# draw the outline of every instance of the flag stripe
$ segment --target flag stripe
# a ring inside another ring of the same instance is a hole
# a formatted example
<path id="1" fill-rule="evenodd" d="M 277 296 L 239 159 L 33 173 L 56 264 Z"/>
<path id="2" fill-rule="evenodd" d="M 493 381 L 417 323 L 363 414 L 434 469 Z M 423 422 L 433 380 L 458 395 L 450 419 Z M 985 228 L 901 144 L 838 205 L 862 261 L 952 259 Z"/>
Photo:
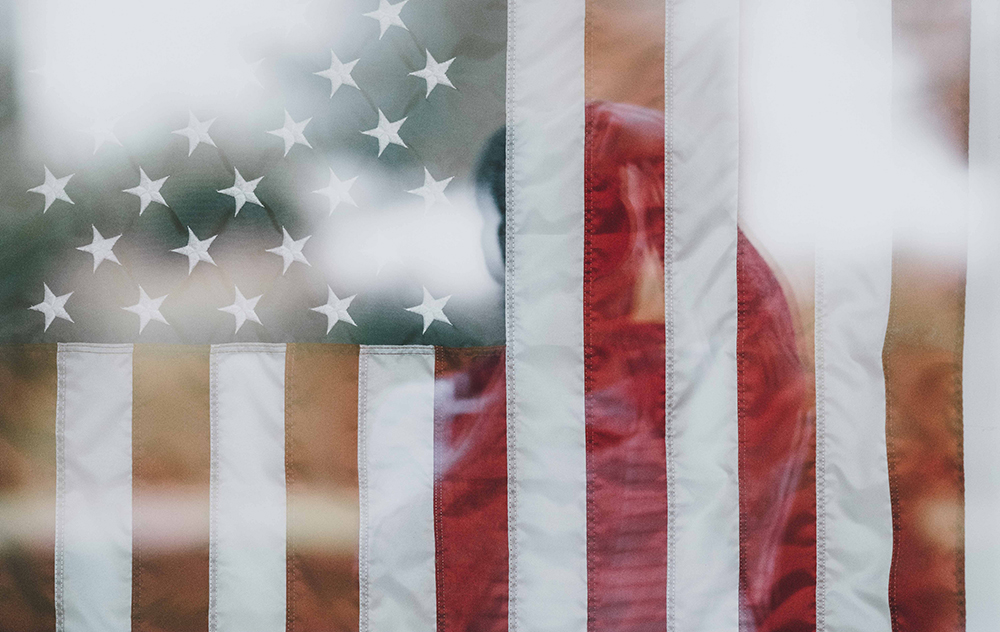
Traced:
<path id="1" fill-rule="evenodd" d="M 56 450 L 55 425 L 57 398 L 56 345 L 0 345 L 0 447 L 4 454 L 0 459 L 0 511 L 3 515 L 3 543 L 0 548 L 0 606 L 4 625 L 10 629 L 37 632 L 55 631 L 54 588 L 54 559 L 56 480 Z"/>
<path id="2" fill-rule="evenodd" d="M 585 277 L 584 282 L 588 496 L 588 625 L 590 632 L 666 627 L 667 530 L 667 498 L 665 440 L 665 365 L 662 288 L 663 204 L 663 124 L 659 111 L 608 102 L 593 102 L 587 108 Z"/>
<path id="3" fill-rule="evenodd" d="M 964 432 L 964 458 L 966 490 L 966 570 L 967 631 L 986 632 L 995 628 L 1000 618 L 1000 507 L 1000 399 L 1000 329 L 1000 289 L 995 278 L 1000 266 L 1000 224 L 996 210 L 1000 207 L 1000 191 L 996 177 L 1000 170 L 1000 6 L 992 0 L 973 0 L 971 23 L 970 140 L 969 154 L 972 201 L 970 207 L 968 275 L 963 366 Z"/>
<path id="4" fill-rule="evenodd" d="M 56 604 L 57 630 L 71 632 L 100 629 L 109 632 L 126 632 L 131 629 L 132 573 L 132 446 L 131 433 L 132 411 L 132 345 L 60 344 L 58 353 L 57 472 Z"/>
<path id="5" fill-rule="evenodd" d="M 132 362 L 132 521 L 132 632 L 202 632 L 208 629 L 210 441 L 209 346 L 139 345 L 134 348 Z"/>
<path id="6" fill-rule="evenodd" d="M 900 632 L 960 630 L 965 627 L 964 566 L 964 479 L 962 445 L 962 353 L 967 252 L 968 154 L 969 0 L 927 3 L 894 1 L 892 19 L 894 69 L 914 64 L 926 75 L 917 81 L 903 72 L 893 73 L 892 122 L 896 181 L 891 304 L 883 354 L 887 404 L 886 430 L 893 523 L 893 555 L 889 581 L 889 599 L 893 630 Z M 947 48 L 937 48 L 941 40 L 948 42 Z"/>
<path id="7" fill-rule="evenodd" d="M 821 63 L 836 65 L 823 75 L 817 98 L 821 105 L 829 103 L 829 94 L 851 94 L 852 99 L 824 107 L 819 123 L 822 143 L 816 161 L 818 168 L 812 189 L 825 192 L 815 202 L 815 354 L 817 457 L 817 629 L 821 632 L 887 632 L 889 628 L 888 579 L 892 548 L 890 501 L 885 436 L 885 384 L 881 352 L 889 311 L 891 268 L 891 204 L 886 173 L 890 173 L 890 104 L 892 65 L 891 1 L 882 0 L 860 3 L 832 3 L 814 18 L 827 35 L 814 48 Z"/>
<path id="8" fill-rule="evenodd" d="M 552 0 L 545 2 L 508 1 L 506 269 L 507 384 L 510 570 L 510 631 L 582 632 L 587 626 L 586 456 L 584 408 L 584 368 L 582 306 L 584 199 L 584 0 Z"/>
<path id="9" fill-rule="evenodd" d="M 257 344 L 212 345 L 211 358 L 211 514 L 209 628 L 210 632 L 284 632 L 286 611 L 286 517 L 284 407 L 285 346 Z"/>
<path id="10" fill-rule="evenodd" d="M 436 632 L 434 502 L 434 347 L 362 347 L 360 352 L 359 387 L 359 474 L 361 513 L 360 584 L 361 632 L 385 632 L 402 629 L 414 632 Z"/>
<path id="11" fill-rule="evenodd" d="M 667 632 L 730 632 L 738 630 L 740 558 L 739 540 L 738 437 L 736 351 L 737 305 L 736 269 L 737 245 L 739 3 L 734 0 L 671 0 L 667 7 L 666 236 L 665 270 L 667 399 L 668 547 Z"/>
<path id="12" fill-rule="evenodd" d="M 285 455 L 287 506 L 287 632 L 355 629 L 358 623 L 358 576 L 357 572 L 358 536 L 358 347 L 346 345 L 315 345 L 289 344 L 286 351 L 285 382 Z"/>
<path id="13" fill-rule="evenodd" d="M 437 632 L 463 632 L 470 629 L 488 632 L 507 632 L 508 593 L 506 405 L 503 348 L 451 348 L 437 347 L 435 361 L 434 442 L 435 479 L 434 502 L 436 557 Z"/>

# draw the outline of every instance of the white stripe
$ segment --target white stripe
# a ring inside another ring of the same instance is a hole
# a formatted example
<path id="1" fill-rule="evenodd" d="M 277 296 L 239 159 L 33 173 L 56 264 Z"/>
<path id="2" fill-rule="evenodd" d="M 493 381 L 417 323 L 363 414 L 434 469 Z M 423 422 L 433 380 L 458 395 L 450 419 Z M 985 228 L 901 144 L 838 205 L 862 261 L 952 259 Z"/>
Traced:
<path id="1" fill-rule="evenodd" d="M 131 430 L 132 408 L 132 345 L 60 344 L 58 349 L 57 438 L 57 485 L 56 596 L 57 630 L 64 632 L 127 632 L 131 631 L 132 571 L 132 451 Z"/>
<path id="2" fill-rule="evenodd" d="M 811 135 L 812 149 L 798 154 L 798 160 L 813 164 L 810 204 L 817 216 L 815 331 L 817 432 L 817 628 L 819 632 L 888 632 L 891 628 L 888 595 L 888 581 L 892 555 L 892 522 L 887 460 L 885 386 L 882 357 L 891 296 L 892 243 L 890 190 L 891 158 L 892 19 L 890 0 L 826 0 L 813 8 L 813 30 L 821 35 L 821 41 L 812 45 L 822 83 L 816 92 Z"/>
<path id="3" fill-rule="evenodd" d="M 359 362 L 359 483 L 361 499 L 361 536 L 359 567 L 361 600 L 360 632 L 436 632 L 436 592 L 434 514 L 434 347 L 361 347 Z"/>
<path id="4" fill-rule="evenodd" d="M 1000 123 L 1000 5 L 994 0 L 972 0 L 972 31 L 970 109 L 970 163 L 971 197 L 963 378 L 966 527 L 965 539 L 967 632 L 985 632 L 996 629 L 1000 616 L 1000 505 L 1000 385 L 1000 251 Z"/>
<path id="5" fill-rule="evenodd" d="M 213 345 L 211 353 L 211 504 L 209 626 L 210 632 L 284 632 L 286 609 L 286 519 L 284 391 L 285 345 L 232 345 Z"/>
<path id="6" fill-rule="evenodd" d="M 739 4 L 737 0 L 668 0 L 668 164 L 667 211 L 673 239 L 668 265 L 668 338 L 673 338 L 673 349 L 668 350 L 668 429 L 668 554 L 667 629 L 671 632 L 728 632 L 738 630 L 739 544 L 736 343 L 737 306 L 736 283 Z"/>
<path id="7" fill-rule="evenodd" d="M 510 557 L 509 629 L 513 631 L 581 632 L 587 628 L 586 464 L 584 402 L 583 303 L 584 167 L 584 0 L 509 1 L 507 101 L 507 242 L 506 309 L 508 377 L 508 490 Z"/>

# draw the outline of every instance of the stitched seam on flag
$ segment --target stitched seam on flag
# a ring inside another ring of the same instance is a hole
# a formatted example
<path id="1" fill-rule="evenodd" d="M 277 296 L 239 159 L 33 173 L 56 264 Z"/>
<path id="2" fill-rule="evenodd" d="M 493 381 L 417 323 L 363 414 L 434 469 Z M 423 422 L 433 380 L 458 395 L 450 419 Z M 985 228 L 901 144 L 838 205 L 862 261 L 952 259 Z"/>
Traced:
<path id="1" fill-rule="evenodd" d="M 743 377 L 746 360 L 744 346 L 740 341 L 741 330 L 747 321 L 747 307 L 745 302 L 739 295 L 739 279 L 741 269 L 745 267 L 744 257 L 740 256 L 740 249 L 737 244 L 736 268 L 737 272 L 737 340 L 736 363 L 737 385 L 737 457 L 737 491 L 747 488 L 745 466 L 746 460 L 745 419 L 747 407 L 747 387 Z M 739 567 L 738 608 L 739 630 L 753 630 L 756 618 L 751 614 L 749 599 L 746 598 L 748 577 L 747 563 L 748 533 L 747 516 L 738 493 L 738 553 Z"/>
<path id="2" fill-rule="evenodd" d="M 295 399 L 294 388 L 296 382 L 293 378 L 296 358 L 301 345 L 289 345 L 286 350 L 285 365 L 285 397 L 284 406 L 285 428 L 285 474 L 286 496 L 286 631 L 293 632 L 297 627 L 296 611 L 299 586 L 299 569 L 297 548 L 293 533 L 288 524 L 287 497 L 293 495 L 288 492 L 294 492 L 295 483 L 294 468 L 294 424 L 293 403 Z"/>
<path id="3" fill-rule="evenodd" d="M 218 357 L 216 353 L 217 347 L 213 344 L 210 355 L 210 497 L 209 526 L 210 530 L 209 549 L 209 617 L 208 626 L 209 632 L 218 632 L 218 585 L 218 523 L 219 481 L 219 443 L 218 400 Z"/>
<path id="4" fill-rule="evenodd" d="M 516 379 L 515 374 L 516 360 L 515 345 L 516 315 L 514 293 L 516 274 L 515 258 L 516 206 L 514 169 L 515 159 L 515 112 L 517 8 L 517 0 L 507 0 L 507 38 L 505 119 L 506 124 L 505 155 L 505 343 L 507 470 L 508 558 L 508 632 L 517 632 L 519 628 L 517 604 L 518 557 L 517 484 L 517 434 Z"/>
<path id="5" fill-rule="evenodd" d="M 672 67 L 673 57 L 673 0 L 665 0 L 664 85 L 664 187 L 665 191 L 664 244 L 664 278 L 665 356 L 665 451 L 667 483 L 667 570 L 666 625 L 667 632 L 675 632 L 676 541 L 675 482 L 676 477 L 674 451 L 674 390 L 675 342 L 673 265 L 674 251 L 674 236 L 673 99 L 674 92 Z"/>
<path id="6" fill-rule="evenodd" d="M 435 351 L 434 346 L 424 345 L 360 345 L 360 350 L 363 355 L 434 355 Z"/>
<path id="7" fill-rule="evenodd" d="M 897 283 L 895 272 L 897 265 L 894 243 L 891 264 L 890 291 L 890 303 L 882 354 L 883 374 L 884 378 L 886 427 L 885 431 L 892 525 L 892 546 L 888 590 L 888 599 L 890 614 L 890 624 L 893 632 L 901 631 L 898 611 L 897 596 L 897 579 L 900 544 L 901 514 L 897 476 L 898 458 L 893 437 L 895 419 L 893 413 L 894 398 L 891 363 L 889 359 L 895 343 L 896 317 L 898 308 L 893 298 L 897 296 Z"/>
<path id="8" fill-rule="evenodd" d="M 594 273 L 593 250 L 593 219 L 590 213 L 593 193 L 593 126 L 591 118 L 585 114 L 584 145 L 584 249 L 583 312 L 584 338 L 584 415 L 586 478 L 586 536 L 588 545 L 586 555 L 587 581 L 587 629 L 594 630 L 598 624 L 595 614 L 598 608 L 594 566 L 594 553 L 590 545 L 595 538 L 593 495 L 594 487 L 592 468 L 593 452 L 593 433 L 591 425 L 593 403 L 593 362 L 592 339 L 593 315 L 592 282 Z M 592 30 L 591 11 L 585 11 L 584 36 L 586 41 Z M 589 81 L 585 66 L 585 85 Z"/>
<path id="9" fill-rule="evenodd" d="M 445 583 L 443 574 L 447 548 L 443 535 L 441 509 L 443 498 L 444 472 L 439 469 L 444 459 L 440 449 L 444 440 L 440 435 L 446 430 L 442 414 L 438 413 L 437 407 L 438 401 L 436 389 L 444 374 L 445 361 L 441 355 L 444 348 L 436 348 L 434 367 L 435 400 L 432 423 L 433 429 L 433 522 L 435 546 L 435 566 L 436 628 L 437 632 L 447 632 L 449 628 L 447 618 L 445 591 Z"/>
<path id="10" fill-rule="evenodd" d="M 368 632 L 370 603 L 369 590 L 369 508 L 367 454 L 368 450 L 367 423 L 367 408 L 368 356 L 371 352 L 368 347 L 362 346 L 359 355 L 358 404 L 358 469 L 359 493 L 359 632 Z"/>
<path id="11" fill-rule="evenodd" d="M 226 353 L 267 353 L 278 354 L 285 353 L 286 349 L 286 345 L 282 343 L 226 343 L 222 344 L 213 344 L 211 348 L 211 353 L 215 354 Z"/>
<path id="12" fill-rule="evenodd" d="M 57 396 L 55 430 L 56 464 L 55 540 L 54 555 L 54 599 L 56 626 L 56 632 L 63 632 L 65 627 L 64 579 L 65 565 L 65 486 L 66 467 L 65 452 L 65 407 L 66 385 L 65 345 L 60 343 L 57 348 Z"/>
<path id="13" fill-rule="evenodd" d="M 64 352 L 117 355 L 118 354 L 131 354 L 133 346 L 131 343 L 123 344 L 83 343 L 59 343 L 59 349 Z"/>
<path id="14" fill-rule="evenodd" d="M 825 259 L 817 247 L 815 259 L 814 291 L 815 295 L 814 338 L 815 400 L 816 414 L 815 420 L 816 454 L 815 480 L 816 488 L 816 585 L 815 589 L 816 605 L 816 632 L 826 632 L 827 600 L 827 524 L 826 515 L 828 502 L 826 481 L 827 465 L 826 395 L 825 328 L 826 313 L 825 294 Z"/>

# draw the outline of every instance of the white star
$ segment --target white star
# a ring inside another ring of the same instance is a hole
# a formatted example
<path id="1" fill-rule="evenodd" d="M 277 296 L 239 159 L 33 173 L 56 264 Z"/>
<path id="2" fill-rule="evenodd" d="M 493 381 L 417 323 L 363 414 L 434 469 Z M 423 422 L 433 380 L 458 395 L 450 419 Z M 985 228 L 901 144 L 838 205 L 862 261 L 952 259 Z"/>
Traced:
<path id="1" fill-rule="evenodd" d="M 434 299 L 425 286 L 423 289 L 423 300 L 421 304 L 410 308 L 405 308 L 409 311 L 419 314 L 423 317 L 423 333 L 425 333 L 433 321 L 437 320 L 452 325 L 444 313 L 443 309 L 451 296 L 447 296 L 440 299 Z"/>
<path id="2" fill-rule="evenodd" d="M 83 131 L 93 135 L 95 145 L 94 154 L 107 142 L 112 142 L 122 147 L 122 144 L 115 134 L 113 130 L 119 119 L 114 119 L 104 119 L 95 121 L 91 126 Z"/>
<path id="3" fill-rule="evenodd" d="M 47 330 L 55 318 L 60 318 L 70 322 L 74 322 L 64 307 L 66 302 L 74 292 L 70 292 L 61 296 L 55 296 L 46 284 L 43 283 L 44 293 L 44 298 L 43 302 L 28 308 L 45 314 L 45 321 L 44 330 Z"/>
<path id="4" fill-rule="evenodd" d="M 139 333 L 141 334 L 146 325 L 152 320 L 165 324 L 169 324 L 160 311 L 160 307 L 167 295 L 154 299 L 150 298 L 141 286 L 139 286 L 139 292 L 140 294 L 138 303 L 132 306 L 124 307 L 122 309 L 133 313 L 139 315 Z"/>
<path id="5" fill-rule="evenodd" d="M 238 170 L 234 168 L 235 174 L 235 181 L 233 187 L 220 190 L 217 192 L 235 198 L 235 216 L 239 213 L 244 204 L 248 202 L 263 206 L 256 196 L 254 192 L 258 184 L 262 180 L 263 176 L 248 182 L 243 178 Z"/>
<path id="6" fill-rule="evenodd" d="M 330 181 L 326 188 L 314 191 L 314 193 L 323 195 L 329 198 L 330 214 L 338 207 L 340 203 L 345 202 L 353 206 L 357 207 L 356 203 L 351 196 L 349 191 L 359 176 L 356 176 L 345 181 L 339 179 L 331 168 L 330 171 Z"/>
<path id="7" fill-rule="evenodd" d="M 235 289 L 235 299 L 233 304 L 222 308 L 217 308 L 221 311 L 231 314 L 235 316 L 236 325 L 234 333 L 237 333 L 246 321 L 249 320 L 258 324 L 262 324 L 255 312 L 256 305 L 262 295 L 257 296 L 249 299 L 245 298 L 237 287 Z"/>
<path id="8" fill-rule="evenodd" d="M 282 227 L 283 238 L 281 246 L 275 248 L 267 249 L 267 252 L 279 255 L 283 258 L 283 270 L 282 274 L 284 274 L 292 263 L 296 261 L 300 262 L 308 266 L 310 265 L 302 253 L 302 249 L 311 236 L 307 236 L 297 241 L 293 240 L 287 231 Z"/>
<path id="9" fill-rule="evenodd" d="M 258 70 L 263 61 L 263 58 L 251 63 L 247 63 L 242 66 L 241 73 L 244 77 L 244 86 L 253 84 L 261 88 L 264 87 L 257 75 Z"/>
<path id="10" fill-rule="evenodd" d="M 310 4 L 309 0 L 305 0 L 304 2 L 294 3 L 289 2 L 278 15 L 277 19 L 284 24 L 284 34 L 286 37 L 296 28 L 309 26 L 306 16 Z"/>
<path id="11" fill-rule="evenodd" d="M 389 27 L 396 26 L 408 30 L 406 26 L 399 16 L 401 10 L 408 0 L 403 0 L 395 5 L 391 5 L 385 0 L 379 0 L 379 6 L 377 10 L 364 14 L 365 16 L 373 18 L 379 22 L 380 32 L 379 38 L 380 40 Z"/>
<path id="12" fill-rule="evenodd" d="M 406 148 L 407 146 L 402 140 L 398 133 L 400 128 L 406 120 L 406 116 L 395 122 L 390 122 L 379 108 L 378 113 L 379 121 L 376 128 L 361 132 L 364 134 L 378 139 L 379 147 L 378 155 L 380 156 L 389 144 L 394 144 Z"/>
<path id="13" fill-rule="evenodd" d="M 172 249 L 171 252 L 179 253 L 188 257 L 189 267 L 189 276 L 197 264 L 202 261 L 216 265 L 212 257 L 208 252 L 209 248 L 218 235 L 213 236 L 203 240 L 198 239 L 190 227 L 188 227 L 188 244 L 183 247 Z"/>
<path id="14" fill-rule="evenodd" d="M 123 190 L 125 192 L 139 197 L 140 201 L 140 209 L 139 214 L 141 215 L 151 202 L 156 202 L 165 206 L 168 206 L 160 192 L 161 188 L 169 176 L 164 177 L 157 180 L 152 180 L 145 174 L 144 170 L 140 167 L 140 183 L 135 187 Z"/>
<path id="15" fill-rule="evenodd" d="M 424 185 L 416 189 L 407 191 L 409 193 L 418 195 L 424 198 L 425 206 L 425 211 L 429 209 L 436 204 L 447 204 L 448 200 L 443 191 L 454 177 L 450 177 L 437 182 L 425 167 Z"/>
<path id="16" fill-rule="evenodd" d="M 93 239 L 92 243 L 85 246 L 77 247 L 77 250 L 83 251 L 92 254 L 94 259 L 93 270 L 95 272 L 100 264 L 106 260 L 111 261 L 119 265 L 121 265 L 113 250 L 115 244 L 122 234 L 105 239 L 92 224 Z"/>
<path id="17" fill-rule="evenodd" d="M 313 311 L 326 315 L 328 325 L 326 334 L 329 334 L 333 326 L 338 322 L 343 321 L 355 326 L 356 324 L 348 312 L 348 308 L 356 295 L 353 295 L 344 299 L 339 299 L 328 285 L 328 299 L 326 304 L 317 307 L 309 308 Z"/>
<path id="18" fill-rule="evenodd" d="M 284 141 L 285 148 L 284 155 L 286 156 L 294 144 L 300 144 L 312 148 L 303 133 L 306 126 L 311 121 L 311 117 L 297 123 L 292 119 L 286 109 L 284 116 L 284 123 L 282 128 L 266 132 L 269 134 L 282 138 Z"/>
<path id="19" fill-rule="evenodd" d="M 455 87 L 451 82 L 446 73 L 455 58 L 440 63 L 436 61 L 428 50 L 426 53 L 426 63 L 425 68 L 408 74 L 424 79 L 426 82 L 426 97 L 429 97 L 434 88 L 438 85 L 444 85 L 454 89 Z"/>
<path id="20" fill-rule="evenodd" d="M 379 276 L 383 268 L 391 261 L 396 262 L 400 262 L 399 251 L 399 244 L 397 240 L 387 238 L 384 233 L 380 231 L 376 231 L 375 235 L 369 240 L 364 250 L 364 252 L 372 257 L 376 263 L 376 276 Z"/>
<path id="21" fill-rule="evenodd" d="M 331 64 L 329 69 L 313 73 L 314 74 L 331 80 L 331 99 L 342 85 L 347 85 L 356 88 L 359 88 L 351 74 L 352 70 L 359 60 L 357 59 L 343 64 L 331 49 Z"/>
<path id="22" fill-rule="evenodd" d="M 45 199 L 45 204 L 42 213 L 46 212 L 56 199 L 75 204 L 65 192 L 65 188 L 69 180 L 76 174 L 71 174 L 61 178 L 56 178 L 45 165 L 44 183 L 27 191 L 42 194 Z"/>
<path id="23" fill-rule="evenodd" d="M 187 137 L 189 144 L 189 157 L 201 142 L 213 147 L 217 147 L 207 131 L 216 119 L 214 118 L 203 122 L 198 120 L 192 112 L 189 112 L 189 121 L 187 127 L 171 132 L 173 134 L 181 135 Z"/>

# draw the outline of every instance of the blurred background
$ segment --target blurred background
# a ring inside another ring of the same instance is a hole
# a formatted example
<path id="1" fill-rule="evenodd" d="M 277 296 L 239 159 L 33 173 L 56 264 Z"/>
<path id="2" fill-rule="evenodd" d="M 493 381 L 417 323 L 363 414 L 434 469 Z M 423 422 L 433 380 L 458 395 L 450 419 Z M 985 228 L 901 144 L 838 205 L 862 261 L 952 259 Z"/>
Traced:
<path id="1" fill-rule="evenodd" d="M 474 190 L 475 169 L 486 140 L 504 124 L 506 8 L 504 0 L 409 0 L 398 13 L 406 28 L 391 25 L 380 38 L 380 22 L 363 14 L 379 10 L 379 0 L 174 0 L 165 3 L 127 0 L 0 0 L 0 342 L 80 341 L 189 343 L 325 341 L 376 344 L 484 345 L 503 342 L 503 288 L 488 272 L 481 246 L 482 218 Z M 57 319 L 44 331 L 44 315 L 28 308 L 43 301 L 43 282 L 58 296 L 73 292 L 65 307 L 74 322 Z M 261 296 L 255 312 L 263 325 L 247 322 L 234 337 L 234 318 L 218 309 L 233 303 L 237 286 L 246 298 Z M 443 310 L 453 325 L 437 321 L 423 334 L 423 319 L 405 309 L 421 303 L 425 286 L 434 298 L 451 297 Z M 328 285 L 341 299 L 356 295 L 348 310 L 357 327 L 341 321 L 327 334 L 327 317 L 310 309 L 327 303 Z M 152 321 L 139 333 L 138 316 L 121 308 L 139 303 L 139 286 L 152 298 L 166 296 L 160 310 L 170 325 Z M 138 198 L 122 191 L 138 185 L 140 168 L 154 181 L 168 176 L 160 191 L 168 207 L 152 202 L 140 215 Z M 406 118 L 398 133 L 407 148 L 392 144 L 378 157 L 378 140 L 360 132 L 377 127 L 379 109 L 393 122 Z M 262 178 L 255 192 L 263 206 L 248 203 L 235 215 L 233 198 L 217 192 L 234 185 L 234 167 L 247 181 Z M 202 261 L 188 274 L 188 257 L 171 251 L 188 245 L 188 227 L 202 240 L 217 235 L 209 250 L 216 266 Z M 43 184 L 46 167 L 58 178 L 73 174 L 64 191 L 74 203 L 57 200 L 43 214 L 44 196 L 28 190 Z M 454 88 L 439 84 L 428 96 L 426 81 L 409 73 L 424 69 L 429 52 L 438 63 L 454 59 L 446 73 Z M 282 246 L 282 227 L 296 240 L 309 237 L 301 251 L 310 265 L 294 262 L 283 275 L 282 257 L 266 250 Z M 77 248 L 91 244 L 93 227 L 106 238 L 120 236 L 112 250 L 121 265 L 106 260 L 94 271 L 94 256 Z M 358 60 L 350 74 L 358 86 L 342 85 L 331 98 L 331 80 L 315 74 L 331 67 L 331 50 L 344 64 Z M 349 192 L 357 206 L 342 202 L 331 214 L 329 199 L 315 192 L 330 185 L 330 169 L 344 182 L 357 177 Z M 296 143 L 286 155 L 282 139 L 266 132 L 282 128 L 286 110 L 295 123 L 310 119 L 302 133 L 312 148 Z M 208 132 L 216 147 L 202 143 L 189 155 L 188 138 L 171 132 L 188 127 L 190 114 L 211 125 Z M 425 168 L 437 182 L 453 177 L 444 191 L 447 200 L 426 208 L 423 197 L 409 192 L 424 186 Z"/>

